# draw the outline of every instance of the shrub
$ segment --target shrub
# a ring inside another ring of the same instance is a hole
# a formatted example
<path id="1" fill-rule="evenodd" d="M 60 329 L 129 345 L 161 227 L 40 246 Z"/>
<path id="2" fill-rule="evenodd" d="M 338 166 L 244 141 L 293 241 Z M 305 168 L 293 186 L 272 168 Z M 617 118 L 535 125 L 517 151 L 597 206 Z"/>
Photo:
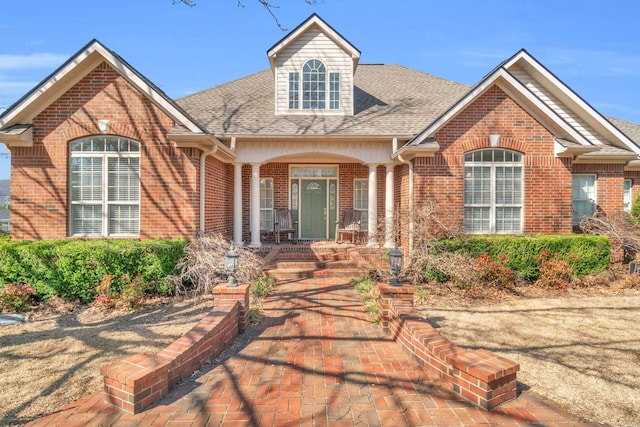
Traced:
<path id="1" fill-rule="evenodd" d="M 376 284 L 371 278 L 365 276 L 358 278 L 352 279 L 350 283 L 360 294 L 367 312 L 375 323 L 379 323 L 379 310 L 377 301 L 379 294 Z"/>
<path id="2" fill-rule="evenodd" d="M 544 250 L 565 255 L 575 255 L 575 257 L 567 258 L 569 265 L 577 276 L 581 276 L 603 270 L 608 267 L 611 247 L 608 239 L 604 237 L 582 234 L 570 234 L 568 235 L 508 236 L 501 235 L 487 236 L 465 236 L 452 239 L 443 239 L 433 243 L 435 253 L 451 252 L 465 254 L 475 258 L 480 256 L 485 252 L 494 258 L 500 255 L 506 255 L 509 259 L 507 266 L 515 271 L 525 279 L 534 280 L 540 276 L 539 265 L 535 257 Z"/>
<path id="3" fill-rule="evenodd" d="M 263 317 L 263 302 L 266 297 L 271 291 L 275 285 L 275 278 L 268 276 L 262 276 L 255 280 L 250 286 L 251 300 L 249 310 L 249 320 L 252 325 L 261 321 Z"/>
<path id="4" fill-rule="evenodd" d="M 56 296 L 69 300 L 92 301 L 99 292 L 98 286 L 106 276 L 110 275 L 109 289 L 118 294 L 139 275 L 139 282 L 147 292 L 166 295 L 174 291 L 173 285 L 167 280 L 167 276 L 175 272 L 175 266 L 183 255 L 186 241 L 182 240 L 150 240 L 146 241 L 122 240 L 94 240 L 0 241 L 0 284 L 13 283 L 31 283 L 38 296 L 46 299 Z"/>
<path id="5" fill-rule="evenodd" d="M 552 252 L 548 250 L 542 250 L 535 258 L 539 265 L 540 275 L 536 281 L 537 284 L 547 287 L 562 290 L 566 290 L 573 275 L 573 271 L 567 259 L 561 254 Z M 569 258 L 573 259 L 578 257 L 575 255 L 570 255 Z"/>
<path id="6" fill-rule="evenodd" d="M 463 252 L 446 252 L 435 246 L 432 241 L 415 248 L 410 264 L 405 270 L 404 274 L 410 282 L 415 284 L 436 281 L 442 283 L 448 281 L 452 282 L 457 286 L 465 288 L 468 284 L 479 281 L 479 275 L 474 266 L 472 258 L 467 254 Z"/>
<path id="7" fill-rule="evenodd" d="M 230 242 L 220 234 L 214 233 L 199 237 L 185 247 L 185 255 L 177 265 L 178 273 L 168 278 L 177 288 L 178 292 L 183 293 L 190 291 L 196 294 L 205 294 L 210 293 L 215 285 L 228 279 L 228 274 L 224 267 L 224 257 L 230 246 Z M 248 283 L 258 278 L 262 273 L 263 260 L 248 249 L 236 248 L 239 254 L 238 262 L 239 268 L 235 275 L 238 282 Z"/>
<path id="8" fill-rule="evenodd" d="M 507 266 L 509 261 L 507 256 L 503 254 L 498 256 L 494 259 L 486 252 L 475 259 L 476 265 L 480 274 L 480 279 L 484 285 L 485 284 L 502 289 L 509 289 L 513 288 L 515 277 L 515 271 Z"/>
<path id="9" fill-rule="evenodd" d="M 250 289 L 251 295 L 257 298 L 263 299 L 270 293 L 273 288 L 275 284 L 275 278 L 268 276 L 264 276 L 257 279 L 251 284 Z"/>
<path id="10" fill-rule="evenodd" d="M 0 311 L 5 312 L 20 312 L 25 311 L 30 305 L 30 303 L 35 292 L 29 284 L 22 284 L 18 285 L 12 284 L 7 284 L 4 288 L 0 290 Z"/>

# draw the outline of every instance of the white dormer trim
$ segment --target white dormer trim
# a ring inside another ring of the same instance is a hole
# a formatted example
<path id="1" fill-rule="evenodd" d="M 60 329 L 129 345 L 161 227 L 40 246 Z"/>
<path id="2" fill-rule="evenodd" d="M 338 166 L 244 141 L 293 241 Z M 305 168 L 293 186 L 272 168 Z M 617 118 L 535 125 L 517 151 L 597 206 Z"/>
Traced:
<path id="1" fill-rule="evenodd" d="M 138 90 L 148 98 L 178 124 L 183 126 L 193 133 L 206 134 L 204 130 L 172 101 L 138 72 L 113 52 L 96 40 L 93 40 L 83 48 L 26 95 L 12 106 L 0 116 L 0 129 L 20 124 L 30 124 L 33 119 L 94 69 L 101 63 L 105 61 Z"/>
<path id="2" fill-rule="evenodd" d="M 271 65 L 272 70 L 275 70 L 276 64 L 276 58 L 279 52 L 287 48 L 289 45 L 312 27 L 316 26 L 338 46 L 348 54 L 352 59 L 354 73 L 360 58 L 361 52 L 353 45 L 316 14 L 314 13 L 306 20 L 278 42 L 267 51 L 267 55 Z"/>

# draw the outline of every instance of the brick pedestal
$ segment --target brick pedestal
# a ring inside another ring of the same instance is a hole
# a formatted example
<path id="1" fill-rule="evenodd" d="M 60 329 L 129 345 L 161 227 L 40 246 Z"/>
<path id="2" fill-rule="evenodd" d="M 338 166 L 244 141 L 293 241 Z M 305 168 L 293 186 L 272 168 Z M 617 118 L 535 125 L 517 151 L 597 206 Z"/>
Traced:
<path id="1" fill-rule="evenodd" d="M 378 304 L 379 312 L 379 323 L 385 330 L 389 330 L 390 312 L 391 301 L 398 301 L 411 307 L 413 307 L 413 302 L 415 290 L 412 286 L 407 285 L 397 286 L 392 286 L 387 283 L 378 283 L 377 285 L 379 292 Z"/>
<path id="2" fill-rule="evenodd" d="M 226 281 L 215 286 L 213 290 L 213 294 L 215 297 L 216 301 L 239 301 L 241 305 L 239 319 L 239 332 L 243 333 L 249 325 L 249 306 L 250 302 L 249 298 L 250 284 L 240 284 L 236 287 L 228 287 Z"/>

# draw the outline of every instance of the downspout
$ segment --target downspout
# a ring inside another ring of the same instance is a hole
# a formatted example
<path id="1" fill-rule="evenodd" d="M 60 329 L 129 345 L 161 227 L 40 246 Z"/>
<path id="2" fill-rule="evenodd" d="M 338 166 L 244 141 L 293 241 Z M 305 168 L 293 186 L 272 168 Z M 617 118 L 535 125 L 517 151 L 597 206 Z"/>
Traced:
<path id="1" fill-rule="evenodd" d="M 203 151 L 200 158 L 200 207 L 199 218 L 200 227 L 199 233 L 202 237 L 205 233 L 205 208 L 206 170 L 206 157 L 207 157 L 216 153 L 218 149 L 218 144 L 214 142 L 214 146 L 208 151 Z"/>
<path id="2" fill-rule="evenodd" d="M 407 164 L 409 168 L 409 259 L 411 259 L 413 254 L 414 230 L 413 214 L 414 210 L 414 166 L 411 160 L 407 161 L 403 159 L 401 154 L 397 154 L 397 158 L 402 164 Z"/>

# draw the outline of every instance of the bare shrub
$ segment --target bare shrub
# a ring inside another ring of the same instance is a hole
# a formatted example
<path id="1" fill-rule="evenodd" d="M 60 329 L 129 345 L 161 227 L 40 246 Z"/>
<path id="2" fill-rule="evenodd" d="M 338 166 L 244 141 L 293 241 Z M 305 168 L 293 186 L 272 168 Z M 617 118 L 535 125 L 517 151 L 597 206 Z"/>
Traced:
<path id="1" fill-rule="evenodd" d="M 405 272 L 405 276 L 414 283 L 424 283 L 434 279 L 441 281 L 450 281 L 460 287 L 466 287 L 479 280 L 480 276 L 471 257 L 458 253 L 441 253 L 435 246 L 436 239 L 457 237 L 463 234 L 463 230 L 460 224 L 452 224 L 445 215 L 437 211 L 435 203 L 430 201 L 417 206 L 414 210 L 414 249 L 410 263 Z"/>
<path id="2" fill-rule="evenodd" d="M 435 239 L 456 237 L 465 234 L 462 225 L 456 222 L 451 222 L 451 216 L 438 212 L 435 202 L 428 201 L 415 207 L 413 212 L 414 234 L 414 243 L 420 245 Z"/>
<path id="3" fill-rule="evenodd" d="M 459 287 L 465 288 L 480 280 L 480 275 L 476 268 L 472 258 L 466 255 L 459 253 L 437 253 L 433 245 L 425 243 L 414 249 L 411 265 L 405 271 L 405 275 L 412 283 L 424 283 L 434 279 L 440 281 L 448 281 L 452 282 Z"/>
<path id="4" fill-rule="evenodd" d="M 589 234 L 604 236 L 610 240 L 613 253 L 623 247 L 626 255 L 633 257 L 640 255 L 640 228 L 631 223 L 629 215 L 625 213 L 619 213 L 608 216 L 602 213 L 597 213 L 592 216 L 584 216 L 581 220 L 579 226 L 582 231 Z"/>
<path id="5" fill-rule="evenodd" d="M 210 293 L 215 285 L 228 279 L 228 274 L 224 267 L 224 258 L 231 245 L 221 234 L 213 233 L 199 237 L 185 247 L 185 256 L 176 266 L 180 273 L 168 279 L 176 285 L 176 293 L 185 294 L 190 291 L 198 295 Z M 238 265 L 238 270 L 235 275 L 239 283 L 251 282 L 262 275 L 263 260 L 250 250 L 242 248 L 236 248 L 239 254 Z"/>

